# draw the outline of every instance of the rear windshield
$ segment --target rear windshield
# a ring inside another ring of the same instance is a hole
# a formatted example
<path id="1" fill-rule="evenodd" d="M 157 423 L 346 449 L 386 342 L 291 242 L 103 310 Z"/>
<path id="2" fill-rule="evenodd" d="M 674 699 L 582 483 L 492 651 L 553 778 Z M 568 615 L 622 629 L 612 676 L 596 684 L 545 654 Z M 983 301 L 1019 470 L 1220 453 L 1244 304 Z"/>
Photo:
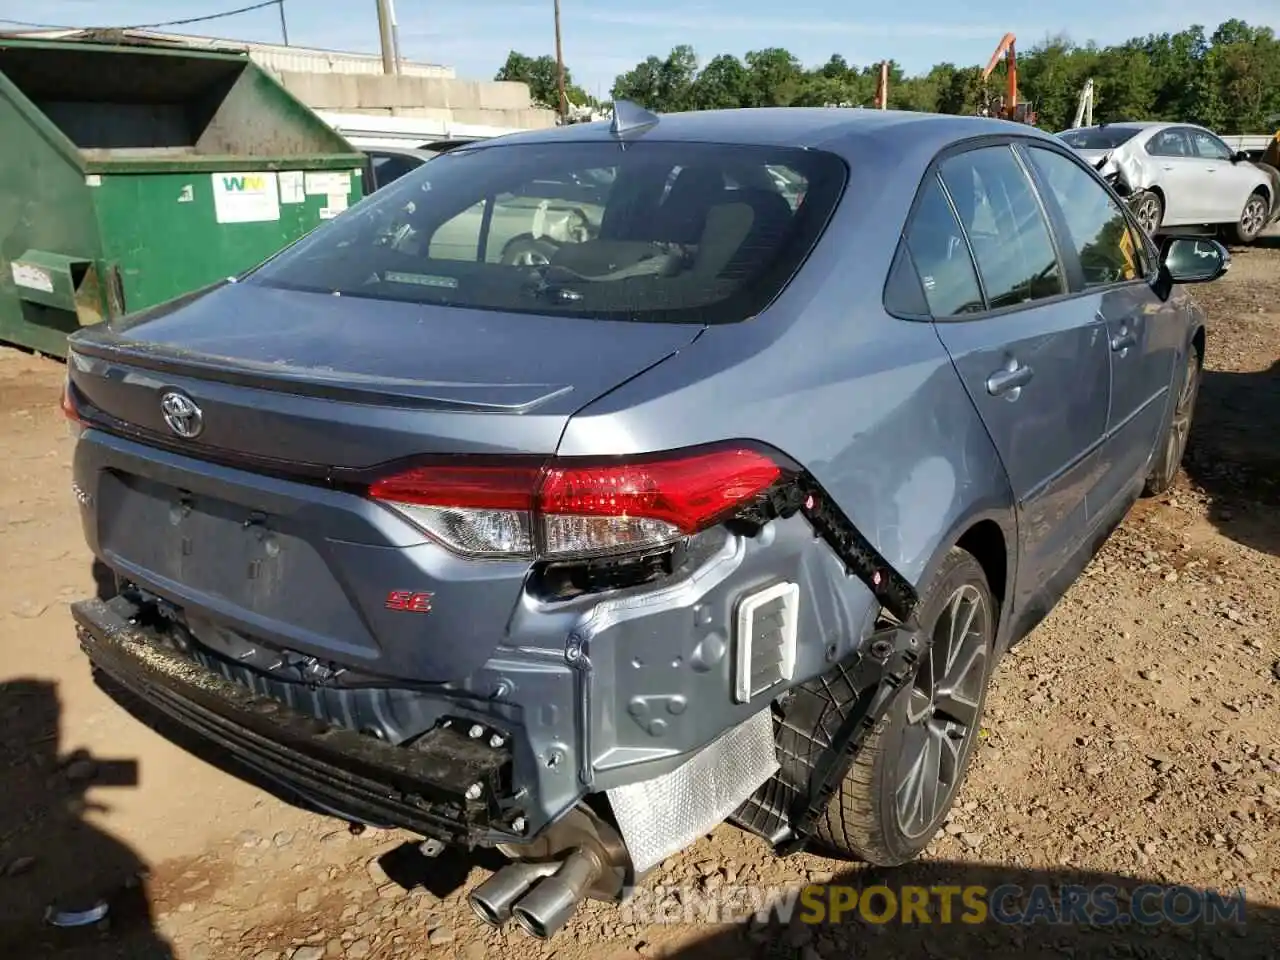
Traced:
<path id="1" fill-rule="evenodd" d="M 847 168 L 833 153 L 789 148 L 645 140 L 621 145 L 610 142 L 495 143 L 445 152 L 326 224 L 255 271 L 249 282 L 307 291 L 485 309 L 610 319 L 712 323 L 739 321 L 762 310 L 785 285 L 816 242 L 843 189 Z"/>
<path id="2" fill-rule="evenodd" d="M 1064 131 L 1058 135 L 1060 139 L 1072 148 L 1084 150 L 1108 150 L 1117 148 L 1131 139 L 1139 132 L 1139 128 L 1122 126 L 1106 126 L 1108 127 L 1086 128 Z"/>

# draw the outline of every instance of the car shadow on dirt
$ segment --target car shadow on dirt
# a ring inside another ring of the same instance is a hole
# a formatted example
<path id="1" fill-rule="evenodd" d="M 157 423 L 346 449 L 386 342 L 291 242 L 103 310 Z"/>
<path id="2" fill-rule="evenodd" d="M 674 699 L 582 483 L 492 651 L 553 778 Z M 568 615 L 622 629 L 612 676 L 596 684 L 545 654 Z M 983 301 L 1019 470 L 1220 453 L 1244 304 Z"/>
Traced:
<path id="1" fill-rule="evenodd" d="M 1280 554 L 1280 460 L 1280 360 L 1268 369 L 1250 373 L 1205 370 L 1183 465 L 1189 477 L 1211 498 L 1210 518 L 1222 534 L 1243 545 L 1275 556 Z"/>
<path id="2" fill-rule="evenodd" d="M 82 960 L 121 956 L 141 960 L 173 960 L 174 950 L 155 930 L 146 887 L 147 867 L 132 849 L 87 820 L 84 814 L 110 809 L 96 799 L 111 792 L 95 789 L 93 801 L 88 794 L 92 788 L 131 788 L 139 783 L 136 761 L 94 757 L 83 751 L 59 754 L 61 707 L 56 685 L 48 680 L 19 678 L 0 683 L 0 957 Z M 85 920 L 96 918 L 98 905 L 105 905 L 105 919 L 72 927 L 53 925 L 49 920 L 71 921 L 73 913 L 89 912 Z"/>
<path id="3" fill-rule="evenodd" d="M 765 925 L 754 919 L 729 926 L 660 955 L 671 960 L 810 960 L 857 957 L 969 960 L 996 958 L 1087 958 L 1136 957 L 1166 960 L 1259 960 L 1276 957 L 1280 936 L 1280 908 L 1249 903 L 1247 888 L 1202 889 L 1107 873 L 937 861 L 928 861 L 889 870 L 852 870 L 796 898 L 787 924 L 777 914 Z M 920 909 L 904 923 L 904 902 L 920 903 Z M 695 896 L 685 902 L 696 911 L 706 905 Z"/>

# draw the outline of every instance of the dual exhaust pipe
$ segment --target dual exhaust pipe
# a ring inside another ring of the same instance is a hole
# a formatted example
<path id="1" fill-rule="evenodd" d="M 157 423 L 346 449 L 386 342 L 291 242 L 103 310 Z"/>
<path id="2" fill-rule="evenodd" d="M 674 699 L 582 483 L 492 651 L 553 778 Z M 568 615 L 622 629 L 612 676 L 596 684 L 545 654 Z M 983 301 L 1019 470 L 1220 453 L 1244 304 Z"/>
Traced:
<path id="1" fill-rule="evenodd" d="M 567 923 L 604 870 L 602 859 L 588 847 L 579 847 L 561 861 L 539 862 L 516 862 L 506 865 L 474 890 L 467 900 L 472 910 L 480 920 L 493 927 L 499 927 L 513 919 L 526 934 L 540 940 L 549 940 Z"/>

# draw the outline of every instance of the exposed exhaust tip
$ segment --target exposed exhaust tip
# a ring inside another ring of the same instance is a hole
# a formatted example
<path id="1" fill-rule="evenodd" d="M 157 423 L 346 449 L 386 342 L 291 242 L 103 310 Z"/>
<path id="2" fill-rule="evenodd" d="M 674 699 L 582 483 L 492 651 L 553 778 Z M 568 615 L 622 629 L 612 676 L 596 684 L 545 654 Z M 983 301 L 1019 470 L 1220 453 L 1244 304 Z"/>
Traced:
<path id="1" fill-rule="evenodd" d="M 535 881 L 556 871 L 561 866 L 557 863 L 541 863 L 515 862 L 504 866 L 483 883 L 476 887 L 467 898 L 469 906 L 478 919 L 491 927 L 501 927 L 512 915 L 512 904 L 526 893 Z"/>
<path id="2" fill-rule="evenodd" d="M 513 918 L 522 931 L 527 935 L 538 940 L 549 940 L 551 935 L 543 924 L 536 918 L 518 908 L 513 911 Z"/>
<path id="3" fill-rule="evenodd" d="M 506 918 L 499 915 L 494 906 L 472 895 L 468 899 L 468 903 L 472 911 L 480 921 L 492 927 L 501 927 Z"/>
<path id="4" fill-rule="evenodd" d="M 596 853 L 581 847 L 567 858 L 555 873 L 539 882 L 512 907 L 512 915 L 524 933 L 536 939 L 547 940 L 554 936 L 570 919 L 601 873 L 602 865 Z"/>

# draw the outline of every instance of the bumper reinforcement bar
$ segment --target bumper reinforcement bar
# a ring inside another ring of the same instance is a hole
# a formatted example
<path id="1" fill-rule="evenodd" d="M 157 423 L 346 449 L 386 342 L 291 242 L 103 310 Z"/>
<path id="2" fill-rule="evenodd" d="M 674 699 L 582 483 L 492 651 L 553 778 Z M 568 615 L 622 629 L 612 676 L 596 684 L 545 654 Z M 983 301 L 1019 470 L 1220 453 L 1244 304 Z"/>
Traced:
<path id="1" fill-rule="evenodd" d="M 399 746 L 310 717 L 221 677 L 170 646 L 161 635 L 136 624 L 137 609 L 122 596 L 111 601 L 87 600 L 71 605 L 81 647 L 95 667 L 130 694 L 249 767 L 331 812 L 346 814 L 354 820 L 404 828 L 435 839 L 468 847 L 513 838 L 503 822 L 518 814 L 501 802 L 510 794 L 511 760 L 510 739 L 495 749 L 486 738 L 470 738 L 455 725 L 436 727 L 409 745 Z"/>

